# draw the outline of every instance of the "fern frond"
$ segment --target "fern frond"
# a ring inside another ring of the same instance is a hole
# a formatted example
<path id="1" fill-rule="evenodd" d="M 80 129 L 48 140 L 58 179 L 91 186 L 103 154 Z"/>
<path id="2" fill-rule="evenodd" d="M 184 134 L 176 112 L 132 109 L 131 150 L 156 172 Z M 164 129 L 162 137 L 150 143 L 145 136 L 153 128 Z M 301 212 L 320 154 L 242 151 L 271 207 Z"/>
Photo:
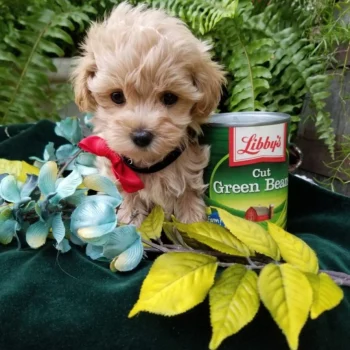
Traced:
<path id="1" fill-rule="evenodd" d="M 237 46 L 235 52 L 232 56 L 231 62 L 229 66 L 229 71 L 235 78 L 235 85 L 232 90 L 231 97 L 229 101 L 229 107 L 231 111 L 264 110 L 265 108 L 258 98 L 261 93 L 268 91 L 270 87 L 269 82 L 271 75 L 270 71 L 264 67 L 265 63 L 270 61 L 273 55 L 273 40 L 265 39 L 256 40 L 249 42 L 239 30 L 237 32 Z"/>
<path id="2" fill-rule="evenodd" d="M 203 35 L 209 32 L 224 18 L 234 18 L 238 2 L 238 0 L 214 0 L 216 1 L 208 0 L 170 0 L 166 1 L 162 0 L 145 0 L 141 2 L 148 4 L 154 8 L 160 8 L 165 10 L 172 15 L 180 18 L 191 27 L 191 29 L 201 35 Z"/>
<path id="3" fill-rule="evenodd" d="M 329 95 L 329 77 L 324 73 L 326 68 L 324 64 L 319 57 L 313 56 L 315 46 L 303 34 L 303 28 L 288 27 L 278 31 L 279 25 L 277 26 L 271 18 L 277 14 L 280 9 L 280 2 L 272 1 L 264 13 L 251 17 L 249 23 L 251 30 L 260 31 L 260 35 L 267 37 L 274 40 L 276 49 L 274 55 L 274 59 L 269 62 L 269 71 L 271 72 L 270 89 L 261 97 L 261 101 L 269 111 L 276 111 L 287 112 L 293 115 L 301 110 L 301 107 L 306 95 L 308 93 L 311 104 L 315 111 L 315 126 L 320 139 L 327 145 L 332 157 L 334 156 L 335 135 L 330 115 L 324 111 L 325 104 L 325 100 Z"/>
<path id="4" fill-rule="evenodd" d="M 48 101 L 48 92 L 50 88 L 46 72 L 55 70 L 51 57 L 65 55 L 58 43 L 52 41 L 53 36 L 63 42 L 74 43 L 66 28 L 74 29 L 76 25 L 81 26 L 89 21 L 87 14 L 95 10 L 89 6 L 76 7 L 66 0 L 51 0 L 51 9 L 38 8 L 34 6 L 28 8 L 28 12 L 19 17 L 16 21 L 9 21 L 3 33 L 3 38 L 0 45 L 0 101 L 1 105 L 0 124 L 34 121 L 44 118 L 57 119 L 57 112 L 48 113 L 47 105 L 52 101 Z"/>
<path id="5" fill-rule="evenodd" d="M 259 100 L 259 96 L 270 89 L 269 81 L 272 75 L 265 65 L 273 58 L 274 50 L 274 40 L 267 38 L 257 36 L 255 32 L 248 30 L 245 25 L 247 19 L 251 17 L 254 9 L 251 1 L 240 1 L 237 10 L 237 16 L 232 19 L 226 19 L 220 22 L 215 30 L 214 36 L 215 40 L 215 51 L 216 55 L 225 66 L 230 75 L 229 97 L 226 103 L 229 111 L 238 111 L 261 110 L 267 109 Z"/>

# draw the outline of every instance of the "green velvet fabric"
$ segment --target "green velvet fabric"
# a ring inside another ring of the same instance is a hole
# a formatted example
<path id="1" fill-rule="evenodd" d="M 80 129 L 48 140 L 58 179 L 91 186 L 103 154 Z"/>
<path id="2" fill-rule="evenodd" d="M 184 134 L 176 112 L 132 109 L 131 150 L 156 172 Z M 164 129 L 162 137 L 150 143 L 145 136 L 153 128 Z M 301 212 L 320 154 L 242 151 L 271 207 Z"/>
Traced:
<path id="1" fill-rule="evenodd" d="M 91 261 L 81 248 L 74 248 L 69 253 L 58 256 L 50 241 L 44 248 L 37 250 L 24 248 L 18 252 L 15 244 L 5 247 L 0 245 L 0 350 L 38 349 L 65 349 L 103 350 L 112 349 L 186 350 L 208 349 L 211 333 L 209 318 L 208 301 L 184 314 L 169 318 L 143 313 L 132 319 L 127 318 L 128 313 L 137 299 L 142 282 L 152 264 L 145 260 L 134 272 L 117 274 L 110 272 L 106 264 Z M 350 273 L 350 199 L 328 192 L 295 177 L 290 177 L 289 215 L 288 224 L 289 230 L 308 242 L 317 252 L 322 268 Z M 348 349 L 350 342 L 350 288 L 344 288 L 345 298 L 337 308 L 324 314 L 315 321 L 308 321 L 300 336 L 300 350 Z M 41 156 L 44 147 L 48 141 L 55 141 L 56 145 L 62 144 L 63 140 L 54 136 L 52 124 L 44 120 L 36 125 L 16 126 L 8 129 L 11 139 L 0 127 L 0 157 L 11 159 L 27 159 L 31 155 Z M 223 342 L 221 349 L 271 349 L 281 350 L 288 349 L 284 337 L 272 320 L 265 308 L 261 306 L 256 319 L 236 335 Z"/>

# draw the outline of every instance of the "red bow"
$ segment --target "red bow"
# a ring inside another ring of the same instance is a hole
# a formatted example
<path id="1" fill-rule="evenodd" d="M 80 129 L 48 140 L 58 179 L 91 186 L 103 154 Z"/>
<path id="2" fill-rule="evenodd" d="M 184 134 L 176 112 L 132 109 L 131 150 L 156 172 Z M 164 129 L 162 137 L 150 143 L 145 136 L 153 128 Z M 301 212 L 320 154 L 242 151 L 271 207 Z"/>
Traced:
<path id="1" fill-rule="evenodd" d="M 122 187 L 125 192 L 130 193 L 136 192 L 144 188 L 144 185 L 142 181 L 133 170 L 130 169 L 123 161 L 122 157 L 109 148 L 105 140 L 98 136 L 89 136 L 80 141 L 78 145 L 83 150 L 98 156 L 105 157 L 111 161 L 112 165 L 112 171 L 117 179 L 120 183 Z"/>

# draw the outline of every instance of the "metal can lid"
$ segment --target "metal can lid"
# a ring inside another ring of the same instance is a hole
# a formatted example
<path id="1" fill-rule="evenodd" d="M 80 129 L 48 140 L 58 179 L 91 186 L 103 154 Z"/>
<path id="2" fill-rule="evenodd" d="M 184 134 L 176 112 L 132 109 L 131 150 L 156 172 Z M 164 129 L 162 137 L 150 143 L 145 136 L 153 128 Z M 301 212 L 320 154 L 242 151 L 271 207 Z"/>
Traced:
<path id="1" fill-rule="evenodd" d="M 252 111 L 253 112 L 235 112 L 215 114 L 211 116 L 207 124 L 214 127 L 218 127 L 239 126 L 243 127 L 269 125 L 279 124 L 283 123 L 290 122 L 290 115 L 284 113 Z"/>

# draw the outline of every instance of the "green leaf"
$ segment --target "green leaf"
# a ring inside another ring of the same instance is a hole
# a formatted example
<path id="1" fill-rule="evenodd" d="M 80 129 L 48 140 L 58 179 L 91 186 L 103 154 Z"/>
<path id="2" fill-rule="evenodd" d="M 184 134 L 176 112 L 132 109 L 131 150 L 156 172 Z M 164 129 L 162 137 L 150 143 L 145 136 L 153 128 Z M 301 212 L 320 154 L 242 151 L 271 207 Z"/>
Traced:
<path id="1" fill-rule="evenodd" d="M 52 22 L 52 26 L 59 26 L 64 28 L 68 28 L 70 31 L 74 31 L 75 27 L 71 20 L 69 19 L 67 15 L 61 14 L 60 13 Z"/>
<path id="2" fill-rule="evenodd" d="M 70 35 L 63 30 L 57 27 L 52 27 L 46 32 L 46 36 L 49 37 L 62 40 L 63 41 L 71 45 L 75 44 L 74 43 Z"/>
<path id="3" fill-rule="evenodd" d="M 118 256 L 113 259 L 110 265 L 110 269 L 114 272 L 118 271 L 123 272 L 131 271 L 138 266 L 142 259 L 143 255 L 143 247 L 140 236 L 135 242 Z"/>
<path id="4" fill-rule="evenodd" d="M 261 226 L 257 224 L 233 215 L 224 210 L 219 208 L 215 208 L 218 212 L 221 219 L 224 223 L 226 228 L 235 236 L 246 245 L 250 249 L 270 257 L 276 260 L 280 260 L 280 253 L 278 247 L 276 243 L 268 233 Z"/>
<path id="5" fill-rule="evenodd" d="M 248 270 L 242 265 L 237 264 L 228 268 L 223 272 L 210 291 L 209 295 L 210 309 L 210 316 L 213 333 L 209 348 L 212 349 L 217 349 L 225 338 L 238 332 L 245 326 L 252 321 L 258 311 L 260 302 L 257 286 L 257 282 L 258 278 L 255 272 Z"/>
<path id="6" fill-rule="evenodd" d="M 186 233 L 189 237 L 201 242 L 214 249 L 223 253 L 234 255 L 243 256 L 249 256 L 250 253 L 248 248 L 228 231 L 228 230 L 219 225 L 208 222 L 202 222 L 189 224 L 185 224 L 177 222 L 175 222 L 175 227 L 179 230 Z"/>
<path id="7" fill-rule="evenodd" d="M 289 345 L 290 349 L 294 350 L 298 349 L 299 337 L 300 332 L 307 320 L 312 303 L 312 289 L 306 277 L 301 271 L 289 264 L 276 265 L 274 264 L 268 264 L 262 270 L 259 276 L 258 283 L 259 293 L 262 301 L 267 309 L 286 337 Z"/>
<path id="8" fill-rule="evenodd" d="M 159 206 L 155 206 L 145 220 L 144 220 L 139 228 L 139 231 L 142 237 L 147 240 L 155 239 L 160 238 L 164 221 L 164 213 L 163 209 Z"/>
<path id="9" fill-rule="evenodd" d="M 141 288 L 139 299 L 130 312 L 128 317 L 132 317 L 141 311 L 145 311 L 166 316 L 171 316 L 183 313 L 202 302 L 205 298 L 214 282 L 214 279 L 218 264 L 216 258 L 202 254 L 173 252 L 164 254 L 157 258 L 153 264 Z"/>
<path id="10" fill-rule="evenodd" d="M 46 241 L 49 231 L 49 227 L 48 223 L 41 221 L 37 221 L 37 222 L 31 225 L 28 229 L 26 235 L 26 240 L 28 244 L 30 247 L 35 249 L 40 247 L 44 245 Z"/>
<path id="11" fill-rule="evenodd" d="M 17 63 L 17 59 L 16 58 L 12 53 L 8 52 L 4 52 L 0 51 L 0 61 L 7 61 L 15 63 Z"/>
<path id="12" fill-rule="evenodd" d="M 44 39 L 41 39 L 38 48 L 48 53 L 52 53 L 60 57 L 64 56 L 64 52 L 59 46 L 54 43 Z"/>
<path id="13" fill-rule="evenodd" d="M 166 8 L 167 13 L 178 17 L 185 21 L 195 33 L 206 34 L 215 28 L 218 24 L 221 21 L 225 18 L 233 18 L 236 13 L 238 2 L 237 0 L 228 1 L 222 0 L 216 0 L 215 2 L 211 2 L 204 0 L 178 1 L 170 1 L 164 2 L 164 0 L 146 0 L 145 2 L 150 4 L 155 8 Z"/>

